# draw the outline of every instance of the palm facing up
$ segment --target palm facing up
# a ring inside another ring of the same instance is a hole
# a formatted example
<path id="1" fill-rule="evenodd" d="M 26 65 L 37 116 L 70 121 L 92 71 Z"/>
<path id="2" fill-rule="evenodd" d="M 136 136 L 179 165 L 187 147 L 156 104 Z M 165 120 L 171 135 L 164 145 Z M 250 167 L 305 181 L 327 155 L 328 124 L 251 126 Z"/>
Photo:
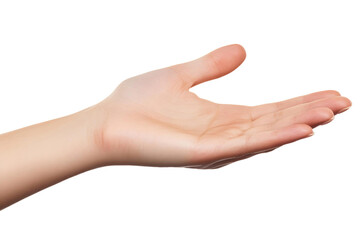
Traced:
<path id="1" fill-rule="evenodd" d="M 183 166 L 199 168 L 217 168 L 238 160 L 271 150 L 285 144 L 310 136 L 312 132 L 312 128 L 330 121 L 335 114 L 345 110 L 352 105 L 350 101 L 335 91 L 323 91 L 295 98 L 281 102 L 261 105 L 253 107 L 212 103 L 198 97 L 188 90 L 199 83 L 220 77 L 232 71 L 240 65 L 245 58 L 245 52 L 240 45 L 229 45 L 216 50 L 200 58 L 193 61 L 150 72 L 128 79 L 121 83 L 114 93 L 96 106 L 103 112 L 96 140 L 110 164 L 146 165 L 153 166 Z"/>

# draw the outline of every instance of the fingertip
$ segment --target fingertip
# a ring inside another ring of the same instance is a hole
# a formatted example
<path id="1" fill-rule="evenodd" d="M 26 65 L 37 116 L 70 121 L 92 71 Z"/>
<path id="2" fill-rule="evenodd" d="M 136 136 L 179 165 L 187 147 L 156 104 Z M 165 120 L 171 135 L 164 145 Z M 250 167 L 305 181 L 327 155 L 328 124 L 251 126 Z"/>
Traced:
<path id="1" fill-rule="evenodd" d="M 334 118 L 334 114 L 332 110 L 330 108 L 322 107 L 323 108 L 319 108 L 312 110 L 316 113 L 317 117 L 317 123 L 314 125 L 312 125 L 313 127 L 318 125 L 319 124 L 324 125 L 331 122 Z"/>
<path id="2" fill-rule="evenodd" d="M 246 57 L 246 53 L 245 49 L 242 45 L 238 44 L 231 44 L 233 45 L 228 45 L 233 47 L 237 49 L 235 50 L 244 57 Z"/>
<path id="3" fill-rule="evenodd" d="M 233 48 L 232 50 L 235 55 L 236 55 L 235 58 L 239 59 L 240 64 L 241 63 L 245 60 L 246 56 L 246 52 L 243 46 L 239 44 L 233 44 L 226 46 L 229 47 Z"/>
<path id="4" fill-rule="evenodd" d="M 348 110 L 350 107 L 345 107 L 347 108 L 344 108 L 338 111 L 337 114 L 342 113 Z"/>
<path id="5" fill-rule="evenodd" d="M 303 138 L 311 136 L 314 134 L 312 127 L 306 124 L 297 124 L 293 125 L 294 130 L 296 134 L 299 138 Z"/>
<path id="6" fill-rule="evenodd" d="M 341 96 L 341 95 L 338 91 L 334 90 L 327 90 L 322 92 L 325 93 L 331 96 Z"/>
<path id="7" fill-rule="evenodd" d="M 313 135 L 313 131 L 312 127 L 306 124 L 302 123 L 297 123 L 299 124 L 294 124 L 286 127 L 269 132 L 269 138 L 273 140 L 272 141 L 274 144 L 274 146 L 269 146 L 267 147 L 272 147 L 279 146 L 299 140 Z"/>
<path id="8" fill-rule="evenodd" d="M 210 54 L 218 60 L 218 62 L 223 63 L 227 63 L 223 65 L 229 65 L 227 66 L 231 68 L 227 70 L 229 71 L 232 67 L 232 71 L 236 68 L 245 60 L 246 56 L 246 52 L 243 46 L 239 44 L 231 44 L 219 48 L 211 52 Z"/>
<path id="9" fill-rule="evenodd" d="M 335 114 L 341 113 L 349 109 L 352 105 L 352 104 L 351 100 L 345 97 L 338 97 L 337 102 L 336 108 L 338 109 L 335 110 Z"/>

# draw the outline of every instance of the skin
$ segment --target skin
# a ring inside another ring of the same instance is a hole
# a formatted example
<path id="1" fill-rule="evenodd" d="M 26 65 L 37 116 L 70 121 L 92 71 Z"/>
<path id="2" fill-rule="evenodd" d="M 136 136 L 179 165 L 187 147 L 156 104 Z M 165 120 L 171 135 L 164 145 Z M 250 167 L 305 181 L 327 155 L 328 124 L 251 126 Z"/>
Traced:
<path id="1" fill-rule="evenodd" d="M 235 44 L 217 49 L 195 60 L 142 74 L 123 81 L 110 96 L 97 104 L 74 114 L 0 135 L 0 210 L 38 191 L 70 177 L 91 169 L 109 165 L 135 165 L 165 167 L 183 167 L 203 169 L 210 169 L 222 167 L 236 161 L 261 153 L 270 151 L 284 145 L 312 135 L 314 127 L 330 122 L 335 115 L 348 109 L 351 105 L 350 100 L 342 96 L 336 91 L 331 90 L 318 92 L 280 102 L 253 106 L 248 106 L 225 104 L 217 104 L 200 98 L 188 89 L 203 82 L 218 78 L 231 72 L 243 62 L 246 55 L 242 46 Z"/>

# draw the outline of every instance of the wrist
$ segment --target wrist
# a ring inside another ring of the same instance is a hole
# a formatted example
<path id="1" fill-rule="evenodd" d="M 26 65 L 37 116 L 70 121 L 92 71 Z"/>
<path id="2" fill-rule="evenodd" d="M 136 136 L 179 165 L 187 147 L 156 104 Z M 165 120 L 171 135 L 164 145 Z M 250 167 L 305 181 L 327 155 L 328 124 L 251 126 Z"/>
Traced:
<path id="1" fill-rule="evenodd" d="M 88 163 L 93 168 L 104 166 L 109 164 L 106 156 L 106 152 L 102 146 L 103 144 L 103 134 L 104 116 L 104 112 L 99 105 L 95 105 L 78 112 L 65 117 L 63 121 L 67 122 L 67 129 L 63 130 L 68 131 L 68 135 L 69 140 L 74 139 L 74 144 L 79 146 L 79 157 Z"/>

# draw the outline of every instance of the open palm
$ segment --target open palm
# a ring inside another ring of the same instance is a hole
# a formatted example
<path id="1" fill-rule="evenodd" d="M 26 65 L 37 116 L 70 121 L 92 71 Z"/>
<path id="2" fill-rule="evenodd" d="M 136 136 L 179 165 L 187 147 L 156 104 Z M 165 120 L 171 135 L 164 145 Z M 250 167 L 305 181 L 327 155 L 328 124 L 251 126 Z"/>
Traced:
<path id="1" fill-rule="evenodd" d="M 236 44 L 220 48 L 196 60 L 153 71 L 127 79 L 107 98 L 97 105 L 102 112 L 101 119 L 96 141 L 106 155 L 106 159 L 113 164 L 120 164 L 158 166 L 181 166 L 199 168 L 217 168 L 238 160 L 246 158 L 262 152 L 270 151 L 282 145 L 310 136 L 312 132 L 312 128 L 331 121 L 334 115 L 345 110 L 351 106 L 351 102 L 336 91 L 322 91 L 280 102 L 251 107 L 238 105 L 218 104 L 200 98 L 188 90 L 192 87 L 206 81 L 218 78 L 229 73 L 238 67 L 245 60 L 245 51 L 241 46 Z"/>

